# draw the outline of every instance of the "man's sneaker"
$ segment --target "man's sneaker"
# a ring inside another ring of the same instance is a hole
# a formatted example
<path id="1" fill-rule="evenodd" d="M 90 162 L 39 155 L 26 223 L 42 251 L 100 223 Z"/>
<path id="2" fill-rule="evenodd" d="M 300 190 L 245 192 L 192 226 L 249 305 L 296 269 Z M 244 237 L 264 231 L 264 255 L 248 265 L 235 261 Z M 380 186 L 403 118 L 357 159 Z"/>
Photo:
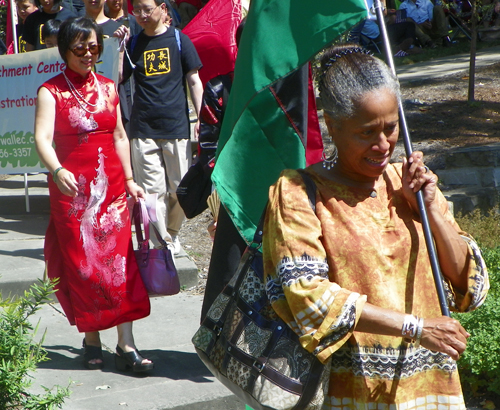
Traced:
<path id="1" fill-rule="evenodd" d="M 172 240 L 173 248 L 172 250 L 174 255 L 178 255 L 180 253 L 181 247 L 181 245 L 178 236 L 172 236 Z"/>

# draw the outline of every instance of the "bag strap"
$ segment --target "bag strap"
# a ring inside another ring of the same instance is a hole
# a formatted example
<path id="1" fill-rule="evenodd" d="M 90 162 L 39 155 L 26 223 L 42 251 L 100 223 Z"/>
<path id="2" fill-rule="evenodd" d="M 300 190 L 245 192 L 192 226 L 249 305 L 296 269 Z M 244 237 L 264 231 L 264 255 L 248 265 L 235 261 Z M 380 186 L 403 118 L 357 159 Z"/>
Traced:
<path id="1" fill-rule="evenodd" d="M 134 204 L 133 211 L 133 216 L 132 218 L 135 224 L 136 237 L 139 245 L 139 249 L 149 249 L 149 218 L 147 214 L 147 210 L 144 203 L 143 199 L 139 198 L 139 200 Z M 143 233 L 143 228 L 144 230 L 144 236 Z"/>
<path id="2" fill-rule="evenodd" d="M 175 36 L 177 44 L 179 51 L 181 54 L 182 56 L 182 49 L 180 35 L 180 31 L 176 28 L 174 28 L 175 32 Z"/>
<path id="3" fill-rule="evenodd" d="M 297 169 L 303 180 L 306 186 L 306 191 L 309 201 L 309 203 L 314 212 L 316 212 L 316 190 L 317 188 L 315 183 L 310 176 L 306 173 L 304 169 Z M 252 243 L 254 248 L 260 248 L 262 243 L 263 229 L 264 222 L 267 208 L 267 203 L 259 221 Z"/>
<path id="4" fill-rule="evenodd" d="M 149 229 L 151 225 L 159 242 L 163 248 L 168 248 L 168 244 L 161 236 L 155 225 L 152 222 L 150 225 L 150 220 L 146 205 L 145 200 L 140 198 L 134 205 L 132 218 L 135 224 L 136 232 L 136 237 L 139 245 L 139 249 L 149 249 L 150 230 Z M 144 230 L 144 236 L 143 233 L 143 228 Z"/>

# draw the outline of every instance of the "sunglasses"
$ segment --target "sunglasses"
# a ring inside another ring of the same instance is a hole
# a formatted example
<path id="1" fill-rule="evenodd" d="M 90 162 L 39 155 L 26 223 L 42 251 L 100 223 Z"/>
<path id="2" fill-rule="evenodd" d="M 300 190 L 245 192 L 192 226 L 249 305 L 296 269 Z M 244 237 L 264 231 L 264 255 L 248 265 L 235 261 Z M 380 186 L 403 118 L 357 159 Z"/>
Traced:
<path id="1" fill-rule="evenodd" d="M 97 55 L 101 53 L 102 51 L 102 45 L 98 44 L 93 44 L 85 46 L 81 44 L 82 45 L 75 46 L 74 48 L 70 48 L 70 51 L 77 57 L 82 57 L 86 55 L 88 51 L 89 52 L 93 55 Z"/>

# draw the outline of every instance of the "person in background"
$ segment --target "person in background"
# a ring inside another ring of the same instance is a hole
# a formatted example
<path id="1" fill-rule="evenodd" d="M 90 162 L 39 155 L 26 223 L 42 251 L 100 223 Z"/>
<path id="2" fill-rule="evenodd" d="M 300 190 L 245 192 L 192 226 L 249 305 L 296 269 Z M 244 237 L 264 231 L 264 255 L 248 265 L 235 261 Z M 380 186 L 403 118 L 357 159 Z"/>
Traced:
<path id="1" fill-rule="evenodd" d="M 89 369 L 102 369 L 104 364 L 99 331 L 116 326 L 118 333 L 115 360 L 117 370 L 124 371 L 145 372 L 153 369 L 153 362 L 141 356 L 136 347 L 132 331 L 132 322 L 150 314 L 149 297 L 142 281 L 133 251 L 130 221 L 126 198 L 128 193 L 135 201 L 144 197 L 144 191 L 133 181 L 128 139 L 121 122 L 118 97 L 114 82 L 92 71 L 103 49 L 102 29 L 90 18 L 81 17 L 63 21 L 58 36 L 58 48 L 67 69 L 46 82 L 39 88 L 35 118 L 35 142 L 39 157 L 49 172 L 49 193 L 51 212 L 44 246 L 47 274 L 50 279 L 58 279 L 56 295 L 71 325 L 76 325 L 79 332 L 85 333 L 83 341 L 83 365 Z"/>
<path id="2" fill-rule="evenodd" d="M 429 0 L 404 0 L 400 6 L 400 10 L 406 10 L 407 16 L 407 21 L 416 23 L 416 36 L 422 46 L 430 48 L 436 48 L 437 46 L 432 39 L 440 39 L 442 43 L 443 47 L 450 47 L 452 44 L 448 35 L 448 23 L 442 5 L 435 5 Z"/>
<path id="3" fill-rule="evenodd" d="M 83 0 L 85 5 L 85 10 L 86 16 L 91 18 L 101 27 L 103 32 L 104 38 L 112 37 L 115 32 L 123 23 L 123 22 L 116 21 L 106 16 L 104 12 L 104 8 L 105 0 Z"/>
<path id="4" fill-rule="evenodd" d="M 447 201 L 437 186 L 437 176 L 424 165 L 422 152 L 415 152 L 401 163 L 390 162 L 399 134 L 399 105 L 401 97 L 398 81 L 387 65 L 357 45 L 347 44 L 332 47 L 322 54 L 319 87 L 326 125 L 335 148 L 330 154 L 325 153 L 323 163 L 317 163 L 304 170 L 316 184 L 316 210 L 311 207 L 303 178 L 297 170 L 285 170 L 270 191 L 263 232 L 263 261 L 267 295 L 275 312 L 299 335 L 302 346 L 324 363 L 331 360 L 329 384 L 322 409 L 417 409 L 466 410 L 456 362 L 465 349 L 469 335 L 457 320 L 442 315 L 428 253 L 415 193 L 422 191 L 442 273 L 447 302 L 451 310 L 461 312 L 473 310 L 484 303 L 489 287 L 487 270 L 479 249 L 474 240 L 459 228 L 450 212 Z"/>
<path id="5" fill-rule="evenodd" d="M 48 21 L 52 19 L 63 21 L 72 17 L 76 17 L 75 13 L 69 9 L 62 6 L 62 0 L 35 0 L 35 3 L 39 9 L 28 16 L 24 22 L 22 39 L 26 43 L 25 47 L 26 51 L 31 51 L 46 48 L 41 36 L 42 26 Z"/>
<path id="6" fill-rule="evenodd" d="M 175 0 L 164 0 L 167 8 L 167 11 L 171 19 L 170 25 L 174 26 L 175 27 L 180 27 L 181 22 L 181 18 L 178 12 L 177 7 Z"/>
<path id="7" fill-rule="evenodd" d="M 104 12 L 106 16 L 115 21 L 130 28 L 131 36 L 139 33 L 142 29 L 137 22 L 134 15 L 129 14 L 125 15 L 123 7 L 123 0 L 105 0 Z"/>
<path id="8" fill-rule="evenodd" d="M 412 47 L 416 39 L 415 35 L 415 23 L 409 22 L 391 23 L 387 22 L 386 28 L 395 57 L 402 57 L 407 56 L 412 53 L 417 53 L 421 51 L 421 49 L 417 47 Z M 376 21 L 367 19 L 363 23 L 361 34 L 376 42 L 380 42 L 382 40 L 379 27 Z"/>
<path id="9" fill-rule="evenodd" d="M 181 29 L 185 27 L 196 15 L 199 11 L 209 0 L 202 1 L 204 0 L 176 0 L 174 4 L 179 14 L 181 20 L 179 28 Z"/>
<path id="10" fill-rule="evenodd" d="M 185 217 L 176 195 L 177 188 L 182 178 L 187 171 L 191 161 L 190 126 L 187 97 L 185 85 L 189 88 L 191 98 L 197 117 L 199 118 L 203 88 L 198 73 L 202 65 L 194 46 L 187 36 L 174 27 L 165 25 L 166 4 L 161 0 L 135 0 L 133 12 L 143 30 L 133 41 L 129 41 L 127 47 L 130 60 L 124 57 L 123 72 L 123 81 L 134 75 L 135 89 L 130 124 L 132 163 L 135 177 L 139 185 L 148 193 L 158 193 L 157 212 L 157 228 L 164 240 L 171 243 L 174 255 L 179 253 L 181 248 L 178 234 Z M 121 39 L 129 35 L 129 30 L 122 26 L 116 33 Z M 158 246 L 155 235 L 151 235 L 154 243 Z M 194 128 L 197 137 L 199 124 Z"/>
<path id="11" fill-rule="evenodd" d="M 19 53 L 26 52 L 26 42 L 22 39 L 24 23 L 27 17 L 31 14 L 38 10 L 35 4 L 35 0 L 16 0 L 16 6 L 19 19 L 18 18 L 18 23 L 16 26 L 16 33 L 18 41 L 18 49 Z"/>
<path id="12" fill-rule="evenodd" d="M 45 43 L 46 48 L 50 48 L 57 47 L 57 37 L 61 22 L 57 20 L 50 20 L 46 23 L 45 23 L 42 29 L 42 38 Z"/>

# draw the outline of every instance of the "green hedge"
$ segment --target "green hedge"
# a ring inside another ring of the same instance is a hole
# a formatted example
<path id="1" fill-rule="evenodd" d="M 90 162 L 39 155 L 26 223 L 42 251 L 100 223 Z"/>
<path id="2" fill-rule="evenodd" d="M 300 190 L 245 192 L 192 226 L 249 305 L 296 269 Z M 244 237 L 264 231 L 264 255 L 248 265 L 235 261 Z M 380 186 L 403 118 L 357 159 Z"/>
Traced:
<path id="1" fill-rule="evenodd" d="M 459 369 L 465 395 L 469 396 L 488 391 L 492 392 L 500 396 L 500 301 L 499 297 L 500 289 L 500 247 L 493 249 L 483 249 L 483 255 L 488 269 L 491 288 L 483 306 L 472 312 L 463 314 L 453 314 L 470 334 L 466 350 L 458 362 Z"/>

